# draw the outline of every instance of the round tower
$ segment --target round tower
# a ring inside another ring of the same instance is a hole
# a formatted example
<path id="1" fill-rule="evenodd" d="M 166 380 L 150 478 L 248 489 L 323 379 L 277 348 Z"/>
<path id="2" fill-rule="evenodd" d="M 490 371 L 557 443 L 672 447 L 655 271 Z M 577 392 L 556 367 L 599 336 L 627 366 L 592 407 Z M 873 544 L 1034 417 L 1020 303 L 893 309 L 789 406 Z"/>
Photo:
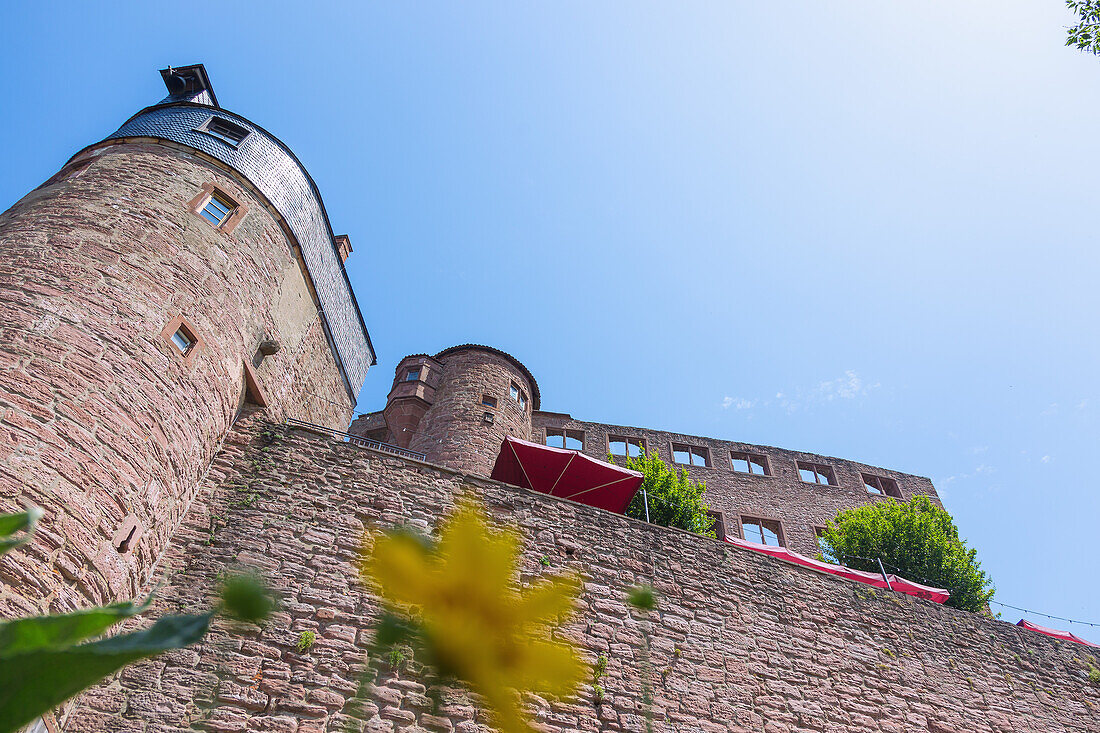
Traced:
<path id="1" fill-rule="evenodd" d="M 509 435 L 527 440 L 531 435 L 531 412 L 539 408 L 540 396 L 536 381 L 526 367 L 511 355 L 489 346 L 466 344 L 446 349 L 431 357 L 421 354 L 405 357 L 398 366 L 383 414 L 391 443 L 425 454 L 427 460 L 478 475 L 489 476 L 504 437 Z"/>
<path id="2" fill-rule="evenodd" d="M 335 428 L 346 428 L 374 352 L 342 266 L 351 242 L 333 236 L 317 188 L 290 150 L 259 126 L 220 107 L 202 65 L 162 71 L 170 96 L 132 117 L 116 133 L 78 153 L 53 177 L 0 216 L 0 446 L 0 513 L 31 503 L 47 510 L 32 544 L 0 559 L 0 616 L 63 610 L 135 595 L 183 517 L 212 458 L 246 401 L 269 411 L 273 420 L 292 417 Z"/>

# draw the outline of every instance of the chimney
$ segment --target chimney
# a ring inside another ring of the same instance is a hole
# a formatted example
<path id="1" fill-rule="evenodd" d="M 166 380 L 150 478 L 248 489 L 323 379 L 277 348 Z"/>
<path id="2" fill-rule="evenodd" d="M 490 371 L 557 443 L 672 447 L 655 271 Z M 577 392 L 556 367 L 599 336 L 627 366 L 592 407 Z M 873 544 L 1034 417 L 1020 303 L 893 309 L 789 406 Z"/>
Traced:
<path id="1" fill-rule="evenodd" d="M 208 76 L 202 63 L 183 67 L 169 67 L 160 71 L 169 94 L 165 99 L 161 100 L 161 104 L 177 102 L 190 102 L 220 108 Z"/>
<path id="2" fill-rule="evenodd" d="M 335 240 L 336 246 L 342 262 L 346 262 L 350 254 L 353 250 L 351 245 L 349 236 L 345 234 L 346 235 L 336 235 Z"/>

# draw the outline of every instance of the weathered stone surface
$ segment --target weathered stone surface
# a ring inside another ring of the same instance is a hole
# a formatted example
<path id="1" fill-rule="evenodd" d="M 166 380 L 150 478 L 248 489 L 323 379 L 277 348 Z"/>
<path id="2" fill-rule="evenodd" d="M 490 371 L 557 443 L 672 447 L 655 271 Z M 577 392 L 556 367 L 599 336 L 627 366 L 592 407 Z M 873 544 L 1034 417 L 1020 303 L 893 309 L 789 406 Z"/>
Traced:
<path id="1" fill-rule="evenodd" d="M 122 731 L 153 724 L 169 729 L 325 731 L 351 730 L 485 733 L 487 717 L 464 692 L 447 692 L 439 710 L 427 702 L 422 684 L 403 669 L 389 671 L 357 701 L 353 681 L 364 660 L 377 600 L 358 580 L 353 556 L 339 548 L 358 545 L 362 527 L 417 521 L 433 528 L 461 493 L 476 494 L 525 536 L 522 582 L 550 572 L 577 571 L 586 579 L 577 614 L 563 634 L 581 644 L 590 663 L 602 652 L 608 657 L 603 700 L 596 701 L 590 687 L 575 701 L 532 701 L 532 715 L 540 731 L 645 731 L 647 711 L 641 683 L 653 684 L 652 716 L 661 731 L 794 731 L 1100 731 L 1100 688 L 1087 682 L 1087 664 L 1100 665 L 1090 650 L 1030 633 L 1006 623 L 851 583 L 687 533 L 655 527 L 571 503 L 272 425 L 255 416 L 238 421 L 202 490 L 167 554 L 158 613 L 206 604 L 220 570 L 238 565 L 244 547 L 255 557 L 276 558 L 275 576 L 288 566 L 318 568 L 310 576 L 280 575 L 285 609 L 257 638 L 219 622 L 191 656 L 168 655 L 106 684 L 79 701 L 68 731 Z M 233 483 L 248 473 L 259 454 L 268 462 L 251 480 L 268 511 L 233 505 Z M 661 596 L 657 612 L 640 614 L 621 602 L 628 587 L 641 582 L 654 584 Z M 298 623 L 317 629 L 318 639 L 341 637 L 340 649 L 299 655 L 294 648 Z M 207 545 L 208 517 L 215 514 L 228 519 Z M 321 531 L 337 540 L 328 546 L 300 540 Z M 316 608 L 338 606 L 349 610 L 323 619 Z M 327 597 L 325 607 L 301 602 L 304 597 Z M 571 555 L 559 552 L 562 540 L 581 549 Z M 196 668 L 210 671 L 213 681 L 195 675 Z M 538 560 L 553 557 L 549 571 Z"/>
<path id="2" fill-rule="evenodd" d="M 134 596 L 178 525 L 244 396 L 244 363 L 254 358 L 260 339 L 277 339 L 284 347 L 253 369 L 274 419 L 289 416 L 344 429 L 353 408 L 293 247 L 263 201 L 229 170 L 167 145 L 113 141 L 85 150 L 75 164 L 90 163 L 76 178 L 47 182 L 0 215 L 0 434 L 0 512 L 16 510 L 27 501 L 47 510 L 41 528 L 28 551 L 0 557 L 0 615 L 24 614 L 34 609 L 62 611 Z M 231 233 L 215 228 L 188 206 L 205 187 L 222 190 L 247 212 Z M 161 333 L 180 314 L 193 325 L 200 343 L 185 358 Z M 238 501 L 250 501 L 249 476 L 237 476 Z M 137 528 L 121 550 L 123 525 Z"/>

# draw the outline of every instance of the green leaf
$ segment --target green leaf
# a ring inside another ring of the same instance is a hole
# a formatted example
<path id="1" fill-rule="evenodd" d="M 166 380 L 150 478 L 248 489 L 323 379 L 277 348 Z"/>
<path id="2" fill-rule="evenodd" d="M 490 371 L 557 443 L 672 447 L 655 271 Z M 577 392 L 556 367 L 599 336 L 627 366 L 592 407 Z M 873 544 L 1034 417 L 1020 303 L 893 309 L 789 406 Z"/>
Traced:
<path id="1" fill-rule="evenodd" d="M 0 624 L 0 661 L 14 655 L 34 650 L 69 646 L 101 633 L 120 621 L 141 613 L 148 608 L 152 600 L 151 596 L 138 606 L 132 602 L 116 603 L 104 607 L 85 610 L 63 615 L 59 615 L 23 618 Z"/>
<path id="2" fill-rule="evenodd" d="M 230 577 L 224 582 L 221 590 L 222 610 L 230 617 L 240 621 L 258 624 L 269 616 L 274 609 L 275 603 L 264 584 L 254 576 L 246 574 L 239 574 Z"/>
<path id="3" fill-rule="evenodd" d="M 0 515 L 0 555 L 25 543 L 31 538 L 36 523 L 43 515 L 43 510 L 37 507 L 30 507 L 26 512 Z M 11 535 L 24 529 L 26 533 L 23 537 L 16 539 L 9 539 Z"/>
<path id="4" fill-rule="evenodd" d="M 41 648 L 9 656 L 0 661 L 0 733 L 11 733 L 129 663 L 196 642 L 206 633 L 213 614 L 163 617 L 147 629 L 69 648 L 47 649 Z"/>

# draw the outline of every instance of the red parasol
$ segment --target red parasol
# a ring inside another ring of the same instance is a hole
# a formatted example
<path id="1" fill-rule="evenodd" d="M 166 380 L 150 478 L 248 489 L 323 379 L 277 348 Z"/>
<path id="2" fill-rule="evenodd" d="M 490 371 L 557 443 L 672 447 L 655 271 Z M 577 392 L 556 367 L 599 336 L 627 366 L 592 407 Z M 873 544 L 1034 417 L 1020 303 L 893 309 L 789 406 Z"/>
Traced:
<path id="1" fill-rule="evenodd" d="M 1055 638 L 1067 641 L 1071 641 L 1091 647 L 1100 649 L 1100 645 L 1095 644 L 1075 635 L 1070 632 L 1052 629 L 1034 624 L 1023 619 L 1017 623 L 1017 626 Z"/>
<path id="2" fill-rule="evenodd" d="M 522 440 L 509 436 L 504 439 L 491 475 L 492 479 L 578 502 L 620 514 L 624 512 L 643 481 L 643 474 L 595 459 L 577 451 L 551 447 Z"/>
<path id="3" fill-rule="evenodd" d="M 937 603 L 944 603 L 949 597 L 948 590 L 922 585 L 893 574 L 883 575 L 875 573 L 856 570 L 839 565 L 816 560 L 793 552 L 783 547 L 765 545 L 727 536 L 726 542 L 821 571 L 855 581 L 931 600 Z"/>

